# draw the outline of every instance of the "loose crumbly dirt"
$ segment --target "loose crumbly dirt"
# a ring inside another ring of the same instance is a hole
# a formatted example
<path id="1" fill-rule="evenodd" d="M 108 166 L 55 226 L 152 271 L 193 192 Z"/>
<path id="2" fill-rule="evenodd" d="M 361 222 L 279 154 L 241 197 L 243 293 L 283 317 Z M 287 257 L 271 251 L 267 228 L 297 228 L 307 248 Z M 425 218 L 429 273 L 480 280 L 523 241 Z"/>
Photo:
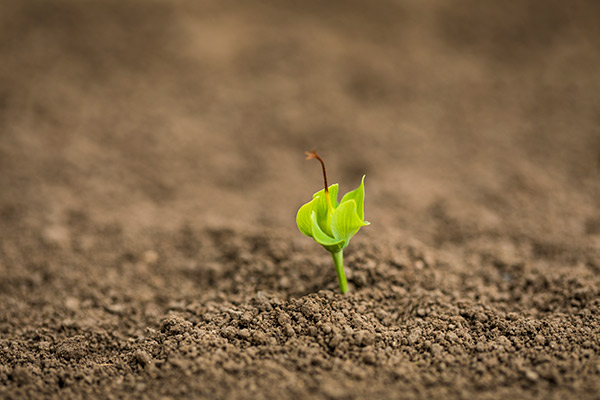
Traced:
<path id="1" fill-rule="evenodd" d="M 600 65 L 599 8 L 593 2 L 525 1 L 509 6 L 490 1 L 251 2 L 0 0 L 0 353 L 0 398 L 221 399 L 430 399 L 598 399 L 600 390 Z M 345 253 L 350 292 L 340 296 L 330 255 L 296 230 L 293 215 L 320 187 L 320 166 L 303 160 L 303 151 L 316 147 L 327 161 L 332 182 L 340 182 L 342 192 L 355 188 L 366 173 L 366 217 L 373 224 L 361 230 Z"/>

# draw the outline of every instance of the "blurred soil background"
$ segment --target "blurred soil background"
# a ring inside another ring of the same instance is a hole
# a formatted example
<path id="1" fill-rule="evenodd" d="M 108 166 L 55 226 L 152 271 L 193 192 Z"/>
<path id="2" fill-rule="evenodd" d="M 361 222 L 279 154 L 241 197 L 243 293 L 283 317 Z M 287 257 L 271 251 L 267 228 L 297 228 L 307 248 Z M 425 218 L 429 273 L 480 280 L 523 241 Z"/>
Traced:
<path id="1" fill-rule="evenodd" d="M 593 1 L 526 0 L 508 4 L 484 0 L 322 1 L 0 0 L 0 398 L 181 398 L 432 398 L 598 398 L 600 377 L 600 4 Z M 322 184 L 319 165 L 304 160 L 303 151 L 316 148 L 326 161 L 331 182 L 339 182 L 343 193 L 356 187 L 366 173 L 366 219 L 373 223 L 356 236 L 346 253 L 351 295 L 337 296 L 335 276 L 328 254 L 295 229 L 295 212 Z"/>

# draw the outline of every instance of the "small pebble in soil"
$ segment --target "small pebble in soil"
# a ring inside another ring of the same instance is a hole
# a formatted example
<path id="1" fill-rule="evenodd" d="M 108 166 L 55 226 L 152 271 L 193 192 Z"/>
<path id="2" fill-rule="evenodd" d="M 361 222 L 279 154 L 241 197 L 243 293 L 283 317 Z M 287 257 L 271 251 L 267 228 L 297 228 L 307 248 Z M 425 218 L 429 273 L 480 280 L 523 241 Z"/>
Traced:
<path id="1" fill-rule="evenodd" d="M 144 367 L 150 364 L 152 360 L 152 357 L 146 351 L 140 350 L 138 350 L 134 352 L 133 356 L 134 360 Z"/>

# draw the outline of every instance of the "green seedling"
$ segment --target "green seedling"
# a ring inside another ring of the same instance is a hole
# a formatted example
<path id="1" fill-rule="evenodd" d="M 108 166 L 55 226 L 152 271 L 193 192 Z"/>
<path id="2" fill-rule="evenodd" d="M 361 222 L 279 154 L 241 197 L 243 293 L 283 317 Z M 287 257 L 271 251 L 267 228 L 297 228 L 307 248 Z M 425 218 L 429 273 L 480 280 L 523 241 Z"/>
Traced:
<path id="1" fill-rule="evenodd" d="M 314 194 L 312 200 L 301 207 L 298 211 L 296 218 L 297 225 L 300 231 L 307 236 L 311 237 L 319 244 L 332 254 L 340 288 L 342 294 L 346 293 L 348 289 L 343 263 L 343 251 L 348 245 L 350 240 L 358 231 L 361 227 L 371 224 L 364 220 L 364 175 L 362 178 L 360 186 L 356 189 L 345 194 L 338 204 L 338 183 L 328 186 L 325 164 L 319 155 L 314 151 L 306 153 L 306 160 L 316 159 L 321 163 L 324 183 L 324 189 Z"/>

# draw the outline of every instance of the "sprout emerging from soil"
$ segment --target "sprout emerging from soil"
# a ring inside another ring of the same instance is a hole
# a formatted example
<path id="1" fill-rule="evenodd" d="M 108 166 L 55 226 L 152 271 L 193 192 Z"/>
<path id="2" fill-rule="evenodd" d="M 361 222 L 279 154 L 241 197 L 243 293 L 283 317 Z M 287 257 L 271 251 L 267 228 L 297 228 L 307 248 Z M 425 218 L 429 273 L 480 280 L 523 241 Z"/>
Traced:
<path id="1" fill-rule="evenodd" d="M 324 189 L 314 194 L 312 200 L 301 207 L 297 214 L 296 220 L 299 230 L 304 234 L 312 238 L 332 254 L 340 287 L 341 294 L 347 293 L 348 289 L 343 263 L 343 251 L 348 245 L 350 240 L 358 231 L 361 227 L 371 224 L 364 220 L 364 175 L 362 178 L 360 186 L 356 189 L 345 194 L 338 204 L 338 183 L 328 186 L 325 165 L 320 156 L 314 151 L 306 153 L 306 160 L 316 159 L 321 163 L 324 181 Z"/>

